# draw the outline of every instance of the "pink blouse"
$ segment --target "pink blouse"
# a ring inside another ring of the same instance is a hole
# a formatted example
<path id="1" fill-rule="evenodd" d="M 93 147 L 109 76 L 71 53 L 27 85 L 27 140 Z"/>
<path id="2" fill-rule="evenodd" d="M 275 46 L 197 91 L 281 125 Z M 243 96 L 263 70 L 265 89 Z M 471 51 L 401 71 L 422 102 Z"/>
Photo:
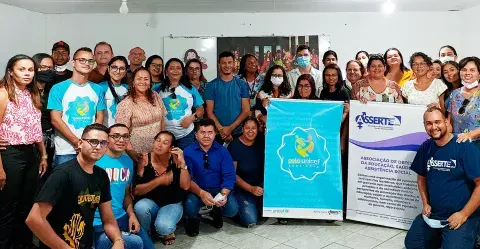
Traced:
<path id="1" fill-rule="evenodd" d="M 18 104 L 9 100 L 2 120 L 0 124 L 0 136 L 8 141 L 10 145 L 27 145 L 42 141 L 43 137 L 41 126 L 41 111 L 34 106 L 32 101 L 30 92 L 27 90 L 23 90 L 15 89 Z"/>

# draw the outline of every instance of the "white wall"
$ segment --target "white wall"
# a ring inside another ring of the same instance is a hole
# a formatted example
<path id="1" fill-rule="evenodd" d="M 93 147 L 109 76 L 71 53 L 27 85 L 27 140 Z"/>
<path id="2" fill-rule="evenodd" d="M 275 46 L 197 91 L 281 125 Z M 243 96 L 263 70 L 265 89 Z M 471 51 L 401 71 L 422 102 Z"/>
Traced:
<path id="1" fill-rule="evenodd" d="M 0 37 L 0 78 L 3 76 L 8 59 L 17 54 L 26 54 L 32 57 L 35 53 L 44 52 L 45 46 L 45 40 L 46 28 L 45 23 L 46 15 L 3 4 L 0 4 L 0 29 L 1 33 Z"/>
<path id="2" fill-rule="evenodd" d="M 467 9 L 461 12 L 461 18 L 458 28 L 461 33 L 460 33 L 462 48 L 469 53 L 464 56 L 469 56 L 474 55 L 480 58 L 480 35 L 478 27 L 480 6 Z"/>
<path id="3" fill-rule="evenodd" d="M 357 50 L 365 50 L 378 53 L 383 52 L 390 47 L 398 47 L 407 58 L 414 52 L 421 51 L 425 52 L 433 57 L 437 57 L 439 47 L 446 44 L 450 44 L 457 47 L 461 56 L 471 49 L 464 49 L 461 45 L 461 31 L 459 27 L 459 17 L 461 12 L 405 12 L 388 16 L 378 13 L 266 13 L 202 14 L 131 14 L 124 16 L 117 14 L 86 14 L 64 15 L 47 15 L 46 49 L 50 49 L 51 44 L 61 39 L 70 44 L 72 50 L 81 46 L 88 46 L 92 47 L 99 41 L 104 40 L 111 43 L 116 55 L 127 55 L 130 48 L 140 46 L 146 50 L 147 56 L 155 53 L 163 55 L 163 37 L 168 35 L 179 36 L 266 36 L 273 34 L 278 35 L 308 35 L 323 34 L 330 35 L 332 47 L 339 54 L 341 66 L 354 57 Z"/>

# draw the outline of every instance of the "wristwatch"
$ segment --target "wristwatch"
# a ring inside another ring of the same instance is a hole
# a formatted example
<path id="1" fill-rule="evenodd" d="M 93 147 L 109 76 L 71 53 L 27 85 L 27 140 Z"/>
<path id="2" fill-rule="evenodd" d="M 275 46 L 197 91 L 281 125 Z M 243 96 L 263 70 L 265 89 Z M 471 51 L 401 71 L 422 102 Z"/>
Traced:
<path id="1" fill-rule="evenodd" d="M 48 154 L 46 154 L 42 156 L 41 159 L 43 159 L 47 160 L 48 158 Z"/>

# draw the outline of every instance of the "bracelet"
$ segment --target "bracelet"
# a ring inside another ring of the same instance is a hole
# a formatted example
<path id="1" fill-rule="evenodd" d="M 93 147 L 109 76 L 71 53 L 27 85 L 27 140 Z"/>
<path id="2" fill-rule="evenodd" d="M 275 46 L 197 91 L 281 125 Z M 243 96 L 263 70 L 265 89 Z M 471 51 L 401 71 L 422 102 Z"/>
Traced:
<path id="1" fill-rule="evenodd" d="M 48 158 L 48 154 L 46 154 L 42 156 L 41 159 L 43 159 L 47 160 Z"/>
<path id="2" fill-rule="evenodd" d="M 119 239 L 115 239 L 113 243 L 114 244 L 119 241 L 121 241 L 123 244 L 124 242 L 125 241 L 121 238 L 117 238 Z"/>

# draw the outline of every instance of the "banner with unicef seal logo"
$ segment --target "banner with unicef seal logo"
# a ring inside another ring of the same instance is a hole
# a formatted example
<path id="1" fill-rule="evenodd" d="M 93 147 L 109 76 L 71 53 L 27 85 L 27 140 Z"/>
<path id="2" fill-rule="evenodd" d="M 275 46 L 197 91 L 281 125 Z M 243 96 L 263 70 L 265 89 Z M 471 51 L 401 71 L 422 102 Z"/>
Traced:
<path id="1" fill-rule="evenodd" d="M 264 202 L 263 217 L 315 219 L 342 220 L 342 189 L 340 145 L 340 128 L 343 109 L 343 102 L 300 100 L 292 100 L 272 99 L 268 109 L 267 122 L 265 162 Z"/>
<path id="2" fill-rule="evenodd" d="M 425 132 L 423 124 L 423 116 L 426 106 L 371 102 L 363 105 L 357 101 L 351 101 L 350 108 L 349 133 L 349 149 L 347 205 L 347 219 L 402 229 L 409 229 L 413 220 L 422 210 L 421 200 L 417 188 L 417 175 L 409 169 L 419 147 L 429 137 Z"/>

